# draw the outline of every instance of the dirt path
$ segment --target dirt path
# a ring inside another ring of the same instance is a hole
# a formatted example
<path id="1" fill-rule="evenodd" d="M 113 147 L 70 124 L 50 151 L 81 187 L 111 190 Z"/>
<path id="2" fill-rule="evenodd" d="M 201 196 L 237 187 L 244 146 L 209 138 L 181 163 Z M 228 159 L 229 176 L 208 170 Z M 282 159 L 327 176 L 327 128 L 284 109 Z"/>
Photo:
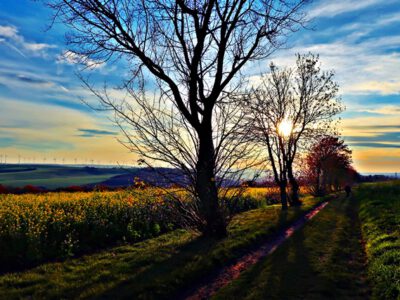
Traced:
<path id="1" fill-rule="evenodd" d="M 239 259 L 234 263 L 223 268 L 214 275 L 207 279 L 204 283 L 185 295 L 182 299 L 191 300 L 208 299 L 219 290 L 240 276 L 241 273 L 259 261 L 266 256 L 272 253 L 296 231 L 302 227 L 305 223 L 319 213 L 329 202 L 323 202 L 298 220 L 293 223 L 292 225 L 278 233 L 275 237 Z"/>

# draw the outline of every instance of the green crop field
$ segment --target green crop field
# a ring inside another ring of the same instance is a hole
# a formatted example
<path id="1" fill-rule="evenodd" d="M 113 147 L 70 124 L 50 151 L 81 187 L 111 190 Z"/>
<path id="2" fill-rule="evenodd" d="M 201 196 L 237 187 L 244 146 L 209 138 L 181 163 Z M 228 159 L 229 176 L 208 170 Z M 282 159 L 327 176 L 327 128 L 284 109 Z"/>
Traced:
<path id="1" fill-rule="evenodd" d="M 5 186 L 16 187 L 22 187 L 28 185 L 43 187 L 47 189 L 53 189 L 71 186 L 80 186 L 82 185 L 98 183 L 117 175 L 127 173 L 124 170 L 116 168 L 99 168 L 77 167 L 71 167 L 59 165 L 0 165 L 0 184 Z"/>

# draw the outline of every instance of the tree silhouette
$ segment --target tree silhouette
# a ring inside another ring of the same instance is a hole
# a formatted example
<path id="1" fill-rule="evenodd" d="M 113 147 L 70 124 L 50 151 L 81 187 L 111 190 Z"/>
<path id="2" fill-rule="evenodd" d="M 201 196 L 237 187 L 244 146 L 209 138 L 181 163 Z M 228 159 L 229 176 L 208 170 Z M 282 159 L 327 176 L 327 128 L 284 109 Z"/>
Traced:
<path id="1" fill-rule="evenodd" d="M 218 193 L 218 181 L 221 171 L 228 175 L 249 146 L 241 147 L 242 143 L 237 140 L 234 128 L 240 114 L 233 101 L 240 85 L 241 70 L 247 63 L 266 58 L 283 43 L 287 34 L 296 30 L 303 20 L 300 10 L 307 0 L 266 0 L 248 1 L 242 0 L 220 1 L 181 1 L 156 0 L 142 1 L 118 0 L 50 0 L 46 2 L 55 10 L 55 16 L 73 29 L 66 39 L 75 57 L 79 57 L 90 68 L 113 59 L 122 59 L 129 68 L 129 74 L 123 86 L 134 102 L 115 100 L 106 90 L 98 91 L 86 81 L 87 86 L 99 97 L 103 105 L 116 112 L 116 120 L 126 135 L 128 148 L 147 160 L 163 162 L 178 167 L 192 179 L 193 185 L 192 195 L 196 203 L 195 212 L 198 228 L 205 234 L 223 237 L 226 233 L 226 224 Z M 146 94 L 146 78 L 154 78 L 158 88 L 154 98 Z"/>

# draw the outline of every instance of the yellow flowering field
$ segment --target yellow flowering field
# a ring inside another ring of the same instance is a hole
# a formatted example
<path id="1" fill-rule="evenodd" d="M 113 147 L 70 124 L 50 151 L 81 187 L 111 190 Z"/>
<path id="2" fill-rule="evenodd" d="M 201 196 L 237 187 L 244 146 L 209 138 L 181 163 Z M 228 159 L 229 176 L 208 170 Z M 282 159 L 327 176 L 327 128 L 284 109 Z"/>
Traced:
<path id="1" fill-rule="evenodd" d="M 10 270 L 20 267 L 24 267 L 50 260 L 61 259 L 83 253 L 87 253 L 118 244 L 138 241 L 155 236 L 178 227 L 180 222 L 174 207 L 174 201 L 170 194 L 181 195 L 185 193 L 176 189 L 167 191 L 155 188 L 146 188 L 120 191 L 78 192 L 71 193 L 63 192 L 56 192 L 41 194 L 7 195 L 0 195 L 0 271 Z M 236 213 L 265 205 L 266 188 L 248 188 L 242 196 L 229 209 Z"/>
<path id="2" fill-rule="evenodd" d="M 172 229 L 175 225 L 171 222 L 169 201 L 161 190 L 152 189 L 140 191 L 57 193 L 14 195 L 0 195 L 0 261 L 1 269 L 13 268 L 17 265 L 25 266 L 46 260 L 62 258 L 106 247 L 119 243 L 136 241 L 154 236 Z"/>

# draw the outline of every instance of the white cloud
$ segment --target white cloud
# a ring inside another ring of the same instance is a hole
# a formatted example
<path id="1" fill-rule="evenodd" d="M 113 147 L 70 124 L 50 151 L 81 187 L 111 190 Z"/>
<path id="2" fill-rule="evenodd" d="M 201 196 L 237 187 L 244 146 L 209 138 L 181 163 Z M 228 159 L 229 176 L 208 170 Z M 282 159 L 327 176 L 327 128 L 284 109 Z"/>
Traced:
<path id="1" fill-rule="evenodd" d="M 0 43 L 5 45 L 19 54 L 25 57 L 28 54 L 34 56 L 38 56 L 47 57 L 46 49 L 56 48 L 57 46 L 44 43 L 40 43 L 30 42 L 26 41 L 24 37 L 20 35 L 17 27 L 13 26 L 0 26 Z"/>
<path id="2" fill-rule="evenodd" d="M 25 43 L 25 48 L 35 52 L 51 48 L 56 48 L 56 46 L 55 45 L 51 45 L 43 43 Z"/>
<path id="3" fill-rule="evenodd" d="M 86 56 L 67 50 L 64 51 L 64 52 L 57 57 L 57 63 L 62 64 L 66 64 L 73 65 L 80 64 L 85 66 L 90 69 L 100 69 L 104 67 L 105 63 L 91 59 Z"/>
<path id="4" fill-rule="evenodd" d="M 0 26 L 0 36 L 5 37 L 12 38 L 14 39 L 18 38 L 18 29 L 16 27 L 12 26 Z"/>

